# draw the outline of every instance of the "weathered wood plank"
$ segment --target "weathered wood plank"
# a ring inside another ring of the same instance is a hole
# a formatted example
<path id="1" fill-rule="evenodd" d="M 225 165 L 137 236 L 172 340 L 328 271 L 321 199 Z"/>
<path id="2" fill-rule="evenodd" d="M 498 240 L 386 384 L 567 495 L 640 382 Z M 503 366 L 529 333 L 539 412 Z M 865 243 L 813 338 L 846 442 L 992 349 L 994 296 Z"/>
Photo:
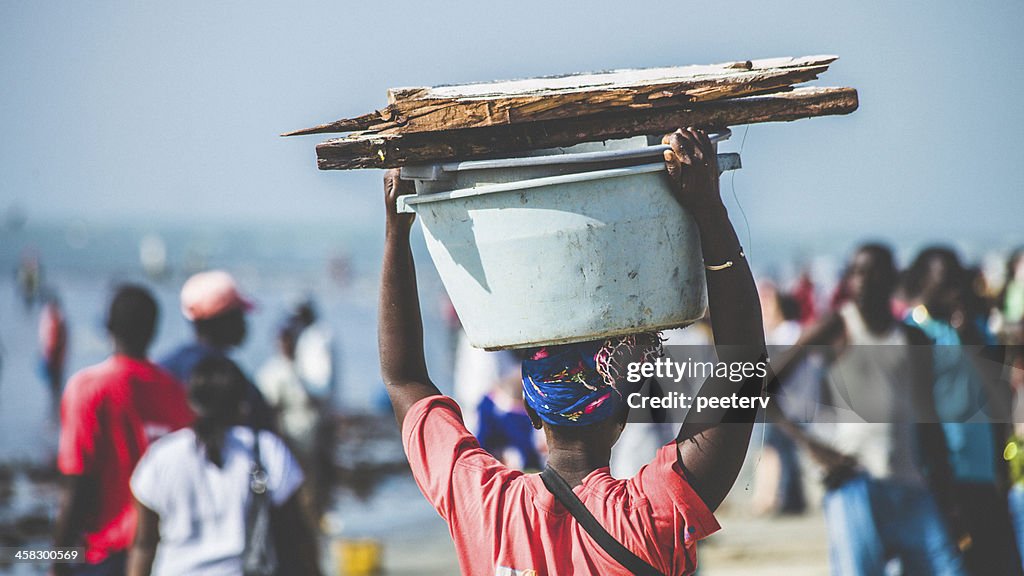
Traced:
<path id="1" fill-rule="evenodd" d="M 801 88 L 775 94 L 691 104 L 683 108 L 666 108 L 631 110 L 593 116 L 438 132 L 399 134 L 362 133 L 317 144 L 318 167 L 323 170 L 397 167 L 408 164 L 431 163 L 455 159 L 492 158 L 532 149 L 568 146 L 582 142 L 670 132 L 680 126 L 721 127 L 764 122 L 789 121 L 816 116 L 848 114 L 858 107 L 857 91 L 852 88 Z"/>
<path id="2" fill-rule="evenodd" d="M 396 89 L 396 102 L 409 100 L 487 98 L 532 95 L 545 95 L 601 89 L 626 88 L 731 74 L 746 71 L 763 71 L 779 69 L 827 66 L 836 60 L 838 56 L 825 55 L 794 58 L 789 57 L 731 62 L 716 64 L 614 70 L 594 73 L 583 73 L 515 80 L 443 86 Z"/>
<path id="3" fill-rule="evenodd" d="M 428 88 L 399 88 L 388 91 L 389 106 L 377 112 L 292 132 L 284 136 L 366 130 L 403 133 L 471 128 L 566 118 L 611 112 L 624 108 L 655 108 L 774 92 L 818 77 L 837 58 L 833 56 L 809 57 L 747 61 L 704 66 L 640 69 L 477 84 Z"/>

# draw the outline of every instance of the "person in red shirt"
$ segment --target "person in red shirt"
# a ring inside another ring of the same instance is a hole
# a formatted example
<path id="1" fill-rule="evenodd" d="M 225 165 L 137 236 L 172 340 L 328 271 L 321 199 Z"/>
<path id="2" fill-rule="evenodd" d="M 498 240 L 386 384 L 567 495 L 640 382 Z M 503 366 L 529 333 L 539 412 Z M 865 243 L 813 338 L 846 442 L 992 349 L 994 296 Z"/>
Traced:
<path id="1" fill-rule="evenodd" d="M 66 320 L 59 299 L 55 293 L 50 293 L 47 298 L 40 314 L 39 329 L 39 340 L 42 359 L 42 371 L 49 387 L 54 408 L 57 407 L 64 382 L 64 370 L 67 351 L 67 339 L 68 333 Z"/>
<path id="2" fill-rule="evenodd" d="M 147 351 L 154 334 L 158 313 L 157 303 L 146 289 L 136 285 L 124 285 L 117 290 L 110 305 L 106 326 L 115 346 L 113 355 L 100 364 L 83 369 L 69 380 L 61 402 L 61 428 L 58 451 L 58 467 L 64 478 L 61 503 L 57 518 L 54 543 L 56 547 L 85 546 L 84 564 L 54 564 L 54 574 L 120 575 L 125 573 L 126 553 L 134 536 L 136 517 L 129 482 L 135 466 L 150 443 L 158 437 L 189 425 L 193 418 L 183 389 L 171 375 L 148 360 Z"/>
<path id="3" fill-rule="evenodd" d="M 601 526 L 633 555 L 663 574 L 692 574 L 696 568 L 696 542 L 720 528 L 712 514 L 733 486 L 746 452 L 756 409 L 729 408 L 688 415 L 675 441 L 660 449 L 653 461 L 628 480 L 613 479 L 608 468 L 611 449 L 625 425 L 627 409 L 620 381 L 609 368 L 609 357 L 629 349 L 649 360 L 661 349 L 656 335 L 646 334 L 607 341 L 534 349 L 523 367 L 524 392 L 533 426 L 545 430 L 549 451 L 548 467 L 561 476 Z M 413 260 L 409 237 L 413 216 L 396 212 L 396 197 L 415 192 L 393 169 L 385 178 L 387 217 L 379 323 L 381 372 L 400 426 L 405 450 L 419 488 L 448 524 L 463 573 L 475 576 L 591 574 L 630 574 L 627 569 L 602 548 L 546 487 L 542 476 L 510 470 L 488 455 L 465 427 L 457 403 L 439 393 L 427 374 Z M 720 362 L 760 363 L 766 360 L 760 308 L 752 276 L 719 194 L 716 152 L 703 131 L 688 129 L 667 136 L 666 166 L 675 196 L 698 225 L 704 258 L 712 323 Z M 698 395 L 757 397 L 763 392 L 763 377 L 731 382 L 726 378 L 708 378 Z"/>

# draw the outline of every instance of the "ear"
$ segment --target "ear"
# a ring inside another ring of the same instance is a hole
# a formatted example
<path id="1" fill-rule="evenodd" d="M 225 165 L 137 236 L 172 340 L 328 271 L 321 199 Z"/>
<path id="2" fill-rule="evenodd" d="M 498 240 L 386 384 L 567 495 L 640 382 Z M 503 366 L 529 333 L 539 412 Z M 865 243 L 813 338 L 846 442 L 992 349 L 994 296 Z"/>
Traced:
<path id="1" fill-rule="evenodd" d="M 539 416 L 531 407 L 527 405 L 525 409 L 530 419 L 532 426 L 537 430 L 541 430 L 543 427 L 543 421 Z"/>

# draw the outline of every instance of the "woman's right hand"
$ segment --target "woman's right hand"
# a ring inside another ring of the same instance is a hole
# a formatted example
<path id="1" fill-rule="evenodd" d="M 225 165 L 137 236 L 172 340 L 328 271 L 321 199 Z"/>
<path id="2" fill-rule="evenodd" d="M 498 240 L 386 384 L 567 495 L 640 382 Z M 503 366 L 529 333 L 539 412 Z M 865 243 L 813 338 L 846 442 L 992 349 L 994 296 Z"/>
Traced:
<path id="1" fill-rule="evenodd" d="M 387 171 L 384 178 L 385 201 L 387 218 L 386 222 L 389 230 L 401 231 L 406 233 L 410 230 L 416 214 L 399 213 L 397 209 L 397 198 L 404 195 L 415 194 L 415 187 L 412 181 L 400 179 L 400 169 L 395 168 Z"/>

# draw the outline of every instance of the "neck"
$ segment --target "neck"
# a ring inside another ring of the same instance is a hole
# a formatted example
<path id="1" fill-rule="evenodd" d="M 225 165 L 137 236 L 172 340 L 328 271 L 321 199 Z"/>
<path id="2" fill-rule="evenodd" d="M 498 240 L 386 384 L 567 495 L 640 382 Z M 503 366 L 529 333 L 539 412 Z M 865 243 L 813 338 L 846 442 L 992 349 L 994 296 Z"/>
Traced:
<path id="1" fill-rule="evenodd" d="M 603 443 L 581 439 L 563 440 L 556 440 L 549 432 L 547 436 L 549 448 L 548 464 L 562 476 L 570 486 L 575 486 L 581 483 L 586 476 L 595 470 L 609 465 L 611 446 Z"/>
<path id="2" fill-rule="evenodd" d="M 228 347 L 204 335 L 196 334 L 196 339 L 198 343 L 209 348 L 221 351 L 226 351 Z"/>
<path id="3" fill-rule="evenodd" d="M 142 360 L 146 359 L 146 351 L 144 348 L 140 350 L 133 347 L 127 346 L 116 341 L 114 347 L 114 352 L 116 355 L 120 355 L 136 359 Z"/>

